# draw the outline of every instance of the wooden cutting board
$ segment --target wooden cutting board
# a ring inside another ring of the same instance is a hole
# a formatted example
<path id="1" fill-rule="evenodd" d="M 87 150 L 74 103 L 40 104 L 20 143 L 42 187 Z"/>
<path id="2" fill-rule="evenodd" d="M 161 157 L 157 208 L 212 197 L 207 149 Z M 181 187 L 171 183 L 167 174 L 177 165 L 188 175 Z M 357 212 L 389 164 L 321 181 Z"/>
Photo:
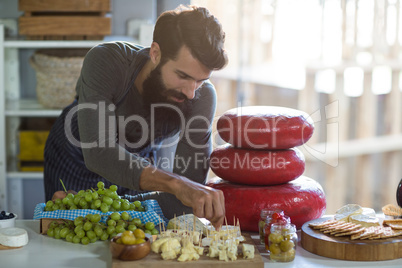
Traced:
<path id="1" fill-rule="evenodd" d="M 340 237 L 331 236 L 310 228 L 307 224 L 314 222 L 320 222 L 331 219 L 327 217 L 325 218 L 316 219 L 303 224 L 301 231 L 301 244 L 304 249 L 312 253 L 329 258 L 354 261 L 378 261 L 402 258 L 402 236 L 387 239 L 367 240 L 351 240 L 350 236 Z"/>
<path id="2" fill-rule="evenodd" d="M 228 262 L 220 261 L 216 258 L 211 258 L 204 255 L 199 257 L 201 258 L 197 261 L 183 262 L 179 262 L 176 260 L 163 260 L 160 255 L 155 253 L 151 251 L 149 255 L 144 258 L 140 260 L 134 261 L 123 261 L 116 259 L 112 258 L 112 268 L 121 268 L 144 267 L 148 268 L 171 267 L 187 267 L 191 265 L 192 268 L 216 267 L 231 268 L 241 268 L 245 267 L 250 268 L 259 268 L 264 267 L 264 263 L 262 258 L 257 248 L 255 246 L 255 255 L 254 259 L 249 259 L 247 260 L 243 259 L 241 255 L 239 255 L 237 260 Z M 246 243 L 255 245 L 250 236 L 250 234 L 242 233 L 246 240 L 245 244 Z"/>

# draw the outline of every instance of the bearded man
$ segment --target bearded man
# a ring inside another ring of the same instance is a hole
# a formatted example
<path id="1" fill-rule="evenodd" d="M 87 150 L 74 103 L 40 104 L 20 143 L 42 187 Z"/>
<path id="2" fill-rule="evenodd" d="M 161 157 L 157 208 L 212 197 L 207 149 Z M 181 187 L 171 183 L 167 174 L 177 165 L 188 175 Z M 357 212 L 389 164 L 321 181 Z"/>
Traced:
<path id="1" fill-rule="evenodd" d="M 217 229 L 222 224 L 225 213 L 223 192 L 205 186 L 208 169 L 208 159 L 211 152 L 211 127 L 216 107 L 216 92 L 209 79 L 213 71 L 221 69 L 227 64 L 227 56 L 223 47 L 225 35 L 219 22 L 207 9 L 199 7 L 180 7 L 175 10 L 164 12 L 156 22 L 151 46 L 146 48 L 126 42 L 112 42 L 99 44 L 87 53 L 76 88 L 76 100 L 64 110 L 52 128 L 45 147 L 44 187 L 47 201 L 55 196 L 63 197 L 61 178 L 66 188 L 77 191 L 96 187 L 98 181 L 104 182 L 106 187 L 115 184 L 119 186 L 118 194 L 132 200 L 156 199 L 167 219 L 186 213 L 193 213 L 197 216 L 208 218 Z M 165 139 L 178 136 L 172 172 L 160 169 L 155 165 L 153 157 Z"/>

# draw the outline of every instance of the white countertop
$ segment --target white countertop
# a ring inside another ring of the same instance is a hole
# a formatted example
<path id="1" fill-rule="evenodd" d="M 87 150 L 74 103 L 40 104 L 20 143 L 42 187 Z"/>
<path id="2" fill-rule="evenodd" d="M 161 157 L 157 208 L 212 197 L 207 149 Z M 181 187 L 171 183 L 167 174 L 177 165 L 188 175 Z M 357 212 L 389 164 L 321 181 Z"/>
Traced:
<path id="1" fill-rule="evenodd" d="M 0 267 L 4 268 L 13 267 L 19 267 L 23 268 L 32 267 L 38 267 L 42 268 L 47 267 L 94 267 L 99 268 L 108 267 L 112 267 L 112 259 L 109 250 L 109 243 L 100 241 L 87 245 L 75 244 L 64 241 L 48 237 L 39 233 L 40 220 L 17 220 L 15 226 L 27 230 L 29 238 L 29 244 L 19 249 L 5 250 L 0 250 Z M 312 267 L 402 267 L 402 259 L 386 261 L 368 262 L 345 261 L 326 258 L 310 253 L 302 248 L 299 240 L 295 261 L 288 263 L 274 263 L 269 260 L 269 256 L 265 251 L 263 245 L 257 245 L 264 261 L 264 267 L 293 267 L 295 268 Z M 258 242 L 258 235 L 251 235 L 255 242 Z M 163 266 L 163 261 L 160 265 Z"/>

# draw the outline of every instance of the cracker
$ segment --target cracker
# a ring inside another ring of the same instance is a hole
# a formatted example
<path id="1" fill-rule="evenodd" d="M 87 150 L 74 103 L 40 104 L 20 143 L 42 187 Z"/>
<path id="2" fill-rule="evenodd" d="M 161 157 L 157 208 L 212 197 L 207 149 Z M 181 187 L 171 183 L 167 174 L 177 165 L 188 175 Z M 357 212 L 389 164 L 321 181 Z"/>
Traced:
<path id="1" fill-rule="evenodd" d="M 397 236 L 401 236 L 402 234 L 402 230 L 393 230 L 393 231 L 396 237 Z"/>
<path id="2" fill-rule="evenodd" d="M 383 227 L 381 226 L 372 227 L 374 226 L 367 228 L 368 229 L 367 233 L 360 237 L 361 240 L 370 238 L 370 237 L 374 236 L 381 235 L 382 231 L 383 233 Z"/>
<path id="3" fill-rule="evenodd" d="M 346 228 L 339 230 L 334 231 L 329 234 L 334 235 L 341 233 L 345 233 L 348 232 L 361 228 L 361 225 L 353 224 L 353 225 L 347 228 Z"/>
<path id="4" fill-rule="evenodd" d="M 387 224 L 389 223 L 394 224 L 398 224 L 396 225 L 402 224 L 402 219 L 385 219 L 383 222 L 383 224 Z"/>
<path id="5" fill-rule="evenodd" d="M 380 238 L 381 234 L 384 233 L 384 227 L 380 226 L 376 226 L 378 227 L 374 227 L 374 233 L 370 235 L 362 237 L 361 239 L 375 239 Z"/>
<path id="6" fill-rule="evenodd" d="M 311 228 L 324 233 L 330 235 L 337 237 L 350 235 L 351 240 L 361 239 L 362 240 L 367 239 L 371 240 L 378 239 L 384 239 L 392 237 L 401 236 L 402 234 L 402 219 L 393 219 L 391 220 L 384 220 L 384 226 L 379 226 L 363 227 L 362 225 L 355 223 L 350 223 L 342 221 L 336 220 L 327 220 L 323 222 L 315 223 L 310 223 L 309 226 Z"/>
<path id="7" fill-rule="evenodd" d="M 398 236 L 402 235 L 402 230 L 398 230 L 396 231 L 389 227 L 385 227 L 384 229 L 384 233 L 382 234 L 381 235 L 382 240 L 384 237 L 384 239 Z"/>
<path id="8" fill-rule="evenodd" d="M 332 228 L 336 228 L 335 227 L 343 225 L 346 222 L 341 221 L 337 221 L 337 222 L 324 226 L 319 228 L 319 231 L 324 232 L 326 230 L 328 230 Z"/>
<path id="9" fill-rule="evenodd" d="M 368 236 L 372 235 L 374 232 L 374 228 L 372 227 L 368 227 L 370 228 L 365 228 L 362 233 L 353 234 L 351 237 L 352 240 L 361 239 Z"/>
<path id="10" fill-rule="evenodd" d="M 358 225 L 354 223 L 347 223 L 347 224 L 343 226 L 340 228 L 338 228 L 331 233 L 331 235 L 334 234 L 341 232 L 349 231 L 354 229 L 358 227 Z"/>
<path id="11" fill-rule="evenodd" d="M 341 224 L 328 227 L 325 231 L 322 232 L 325 233 L 330 233 L 334 231 L 341 230 L 342 230 L 350 226 L 350 224 L 348 223 L 341 223 Z"/>
<path id="12" fill-rule="evenodd" d="M 383 213 L 388 216 L 393 216 L 399 217 L 397 216 L 402 216 L 402 208 L 396 206 L 392 204 L 388 204 L 383 207 L 382 208 Z"/>
<path id="13" fill-rule="evenodd" d="M 365 227 L 361 227 L 361 226 L 356 229 L 342 233 L 335 234 L 335 236 L 343 236 L 352 235 L 356 234 L 363 233 L 366 228 Z"/>
<path id="14" fill-rule="evenodd" d="M 388 226 L 392 228 L 393 229 L 402 230 L 402 219 L 393 219 L 391 220 L 384 220 L 383 223 L 384 226 Z"/>
<path id="15" fill-rule="evenodd" d="M 319 229 L 321 227 L 337 222 L 338 221 L 332 220 L 327 220 L 323 222 L 313 223 L 309 223 L 309 227 L 313 228 L 314 229 Z"/>

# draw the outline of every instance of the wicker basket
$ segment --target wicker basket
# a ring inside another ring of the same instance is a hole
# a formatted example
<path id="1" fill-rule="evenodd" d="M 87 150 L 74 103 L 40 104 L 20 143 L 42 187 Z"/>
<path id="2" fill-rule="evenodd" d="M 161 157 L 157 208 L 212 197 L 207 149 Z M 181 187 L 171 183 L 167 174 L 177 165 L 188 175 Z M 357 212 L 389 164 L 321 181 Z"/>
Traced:
<path id="1" fill-rule="evenodd" d="M 37 83 L 36 87 L 37 97 L 40 104 L 48 108 L 63 108 L 72 102 L 76 94 L 75 90 L 77 81 L 79 77 L 85 55 L 88 51 L 88 49 L 53 49 L 51 50 L 38 50 L 30 59 L 30 63 L 36 72 Z"/>

